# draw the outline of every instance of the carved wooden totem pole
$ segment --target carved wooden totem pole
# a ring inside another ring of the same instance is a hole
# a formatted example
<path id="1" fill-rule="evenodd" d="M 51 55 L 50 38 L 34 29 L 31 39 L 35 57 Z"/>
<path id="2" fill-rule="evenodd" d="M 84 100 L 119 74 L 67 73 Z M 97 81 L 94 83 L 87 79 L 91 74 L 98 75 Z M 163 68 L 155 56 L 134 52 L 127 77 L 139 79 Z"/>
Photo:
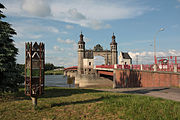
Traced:
<path id="1" fill-rule="evenodd" d="M 44 87 L 44 76 L 45 58 L 45 48 L 44 43 L 39 43 L 39 46 L 37 42 L 34 43 L 34 45 L 32 45 L 32 42 L 25 43 L 25 93 L 26 95 L 31 97 L 32 98 L 32 102 L 35 108 L 37 105 L 37 99 L 42 93 L 43 95 Z"/>

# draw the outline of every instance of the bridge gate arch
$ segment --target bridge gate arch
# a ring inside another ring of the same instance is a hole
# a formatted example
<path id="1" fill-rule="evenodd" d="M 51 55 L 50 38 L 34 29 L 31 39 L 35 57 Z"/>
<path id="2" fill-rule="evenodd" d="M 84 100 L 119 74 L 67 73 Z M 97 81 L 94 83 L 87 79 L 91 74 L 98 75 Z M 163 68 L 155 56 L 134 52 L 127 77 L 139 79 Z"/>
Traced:
<path id="1" fill-rule="evenodd" d="M 84 36 L 81 32 L 80 37 L 80 39 L 78 43 L 78 74 L 90 74 L 94 72 L 93 70 L 94 64 L 94 57 L 96 56 L 100 56 L 104 57 L 105 63 L 105 65 L 112 65 L 117 64 L 118 51 L 117 50 L 117 43 L 116 43 L 114 34 L 113 32 L 112 41 L 110 44 L 110 48 L 112 49 L 108 50 L 104 50 L 103 47 L 99 44 L 95 45 L 93 50 L 86 50 L 85 47 L 85 43 L 83 39 Z"/>

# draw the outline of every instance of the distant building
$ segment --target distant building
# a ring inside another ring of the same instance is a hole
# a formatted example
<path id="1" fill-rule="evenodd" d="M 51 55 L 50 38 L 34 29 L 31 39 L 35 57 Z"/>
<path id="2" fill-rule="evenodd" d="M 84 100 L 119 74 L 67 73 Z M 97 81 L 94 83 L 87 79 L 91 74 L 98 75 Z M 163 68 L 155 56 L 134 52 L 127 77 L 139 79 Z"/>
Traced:
<path id="1" fill-rule="evenodd" d="M 126 65 L 124 64 L 128 65 L 132 64 L 132 59 L 129 55 L 128 53 L 124 52 L 120 52 L 119 60 L 119 64 L 122 65 Z"/>

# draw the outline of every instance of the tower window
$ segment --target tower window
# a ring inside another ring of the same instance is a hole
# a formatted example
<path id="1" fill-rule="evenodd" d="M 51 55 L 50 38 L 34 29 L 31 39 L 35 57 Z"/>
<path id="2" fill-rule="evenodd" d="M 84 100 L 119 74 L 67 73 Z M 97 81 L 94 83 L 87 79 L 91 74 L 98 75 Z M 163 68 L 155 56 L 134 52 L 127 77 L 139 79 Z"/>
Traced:
<path id="1" fill-rule="evenodd" d="M 91 64 L 91 62 L 89 62 L 89 67 Z"/>

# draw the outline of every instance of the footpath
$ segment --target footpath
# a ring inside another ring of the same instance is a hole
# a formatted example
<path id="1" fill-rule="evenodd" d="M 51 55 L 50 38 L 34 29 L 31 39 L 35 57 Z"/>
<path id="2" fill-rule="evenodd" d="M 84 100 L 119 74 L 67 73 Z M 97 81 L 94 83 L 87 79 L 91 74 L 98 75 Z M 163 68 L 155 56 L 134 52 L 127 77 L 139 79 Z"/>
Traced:
<path id="1" fill-rule="evenodd" d="M 123 93 L 134 94 L 145 95 L 149 96 L 158 97 L 171 100 L 178 101 L 180 102 L 180 88 L 170 88 L 161 87 L 157 88 L 125 88 L 109 89 L 98 89 L 96 90 L 103 91 L 107 91 L 112 92 Z"/>

